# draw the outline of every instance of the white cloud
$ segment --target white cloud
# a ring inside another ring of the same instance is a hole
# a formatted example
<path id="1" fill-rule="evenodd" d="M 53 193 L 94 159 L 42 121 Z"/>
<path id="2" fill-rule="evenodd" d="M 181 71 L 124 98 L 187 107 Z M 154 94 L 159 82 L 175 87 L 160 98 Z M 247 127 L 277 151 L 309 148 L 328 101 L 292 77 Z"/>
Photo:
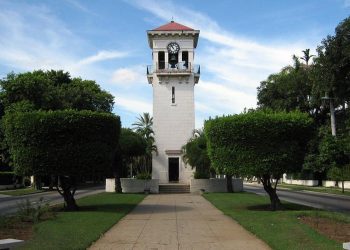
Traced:
<path id="1" fill-rule="evenodd" d="M 104 51 L 99 51 L 96 55 L 90 56 L 82 59 L 77 63 L 80 65 L 85 65 L 94 63 L 102 61 L 107 60 L 118 58 L 122 58 L 127 56 L 128 54 L 127 52 L 113 51 L 108 51 L 102 50 Z"/>
<path id="2" fill-rule="evenodd" d="M 136 114 L 141 114 L 145 112 L 152 114 L 152 105 L 150 101 L 142 100 L 142 97 L 138 96 L 133 96 L 129 95 L 131 96 L 118 96 L 115 100 L 116 105 L 117 109 L 120 107 L 124 110 L 132 112 Z"/>
<path id="3" fill-rule="evenodd" d="M 13 70 L 30 70 L 41 69 L 45 70 L 54 69 L 61 69 L 69 71 L 74 76 L 79 76 L 92 79 L 103 78 L 109 73 L 104 68 L 96 65 L 100 62 L 113 59 L 122 58 L 128 56 L 128 52 L 102 49 L 92 56 L 84 57 L 90 45 L 80 37 L 75 34 L 59 19 L 47 7 L 23 4 L 20 11 L 15 11 L 8 8 L 0 8 L 0 31 L 2 35 L 0 37 L 0 64 L 4 65 Z"/>
<path id="4" fill-rule="evenodd" d="M 77 9 L 88 14 L 92 14 L 93 15 L 98 16 L 97 14 L 93 12 L 89 9 L 77 1 L 73 0 L 64 0 L 68 3 Z"/>
<path id="5" fill-rule="evenodd" d="M 146 72 L 144 67 L 140 65 L 135 65 L 137 66 L 133 66 L 126 68 L 127 67 L 120 68 L 114 71 L 112 75 L 111 82 L 124 87 L 129 87 L 131 86 L 136 87 L 133 85 L 140 84 L 145 84 L 147 83 L 147 79 L 145 74 Z"/>
<path id="6" fill-rule="evenodd" d="M 200 103 L 204 102 L 206 106 L 211 107 L 205 111 L 207 114 L 212 116 L 224 114 L 240 113 L 245 108 L 256 108 L 256 97 L 255 93 L 251 94 L 231 88 L 225 86 L 219 83 L 213 82 L 200 81 L 198 85 L 195 86 L 196 90 L 196 97 L 198 97 Z M 200 111 L 204 111 L 202 107 L 200 105 Z M 210 93 L 210 95 L 207 94 Z"/>

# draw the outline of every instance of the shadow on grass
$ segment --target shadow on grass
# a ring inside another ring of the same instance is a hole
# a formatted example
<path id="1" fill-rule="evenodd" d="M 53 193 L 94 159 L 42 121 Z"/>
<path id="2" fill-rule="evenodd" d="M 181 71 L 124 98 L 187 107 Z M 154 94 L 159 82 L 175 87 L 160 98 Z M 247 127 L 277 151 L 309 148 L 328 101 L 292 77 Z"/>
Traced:
<path id="1" fill-rule="evenodd" d="M 280 209 L 276 211 L 313 211 L 318 210 L 318 209 L 310 207 L 297 204 L 289 203 L 282 203 L 282 205 Z M 261 205 L 247 206 L 246 209 L 252 211 L 272 211 L 271 209 L 271 205 L 269 204 L 259 204 Z"/>

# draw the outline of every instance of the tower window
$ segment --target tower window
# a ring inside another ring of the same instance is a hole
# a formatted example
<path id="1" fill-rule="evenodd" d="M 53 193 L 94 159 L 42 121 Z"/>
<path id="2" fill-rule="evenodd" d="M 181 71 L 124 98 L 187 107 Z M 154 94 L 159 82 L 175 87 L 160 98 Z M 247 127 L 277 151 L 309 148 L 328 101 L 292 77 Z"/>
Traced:
<path id="1" fill-rule="evenodd" d="M 158 69 L 165 69 L 165 52 L 163 51 L 159 51 L 158 54 Z"/>
<path id="2" fill-rule="evenodd" d="M 172 68 L 176 68 L 176 67 L 178 63 L 178 53 L 174 53 L 176 54 L 169 54 L 169 67 Z"/>
<path id="3" fill-rule="evenodd" d="M 183 64 L 186 69 L 188 68 L 188 51 L 182 51 L 182 61 L 185 63 Z"/>
<path id="4" fill-rule="evenodd" d="M 174 105 L 175 101 L 175 87 L 172 87 L 172 102 Z"/>

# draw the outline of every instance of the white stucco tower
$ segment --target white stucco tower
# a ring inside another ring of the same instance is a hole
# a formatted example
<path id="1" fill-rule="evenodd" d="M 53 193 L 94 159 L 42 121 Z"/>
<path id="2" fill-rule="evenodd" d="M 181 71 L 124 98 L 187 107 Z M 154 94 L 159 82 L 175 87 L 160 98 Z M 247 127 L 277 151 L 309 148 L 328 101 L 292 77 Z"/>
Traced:
<path id="1" fill-rule="evenodd" d="M 194 96 L 194 86 L 198 82 L 200 74 L 200 67 L 194 64 L 194 51 L 197 45 L 199 35 L 199 31 L 171 21 L 171 22 L 152 30 L 147 31 L 149 45 L 152 50 L 152 65 L 147 67 L 147 76 L 149 84 L 152 84 L 153 90 L 153 127 L 155 134 L 155 140 L 158 150 L 158 154 L 153 154 L 152 165 L 152 179 L 159 179 L 160 183 L 178 182 L 188 184 L 193 175 L 193 170 L 183 162 L 181 147 L 191 138 L 195 125 Z"/>

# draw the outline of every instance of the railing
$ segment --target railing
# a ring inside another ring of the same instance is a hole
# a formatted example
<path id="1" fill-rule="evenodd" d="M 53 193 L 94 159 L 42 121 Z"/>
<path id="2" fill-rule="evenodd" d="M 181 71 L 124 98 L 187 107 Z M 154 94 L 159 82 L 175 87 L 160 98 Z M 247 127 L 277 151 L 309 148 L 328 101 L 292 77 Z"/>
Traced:
<path id="1" fill-rule="evenodd" d="M 147 65 L 147 75 L 149 75 L 155 73 L 176 73 L 174 74 L 181 73 L 189 73 L 200 74 L 200 65 L 182 62 L 178 62 L 180 63 L 173 64 L 157 63 L 155 68 L 153 65 Z"/>

